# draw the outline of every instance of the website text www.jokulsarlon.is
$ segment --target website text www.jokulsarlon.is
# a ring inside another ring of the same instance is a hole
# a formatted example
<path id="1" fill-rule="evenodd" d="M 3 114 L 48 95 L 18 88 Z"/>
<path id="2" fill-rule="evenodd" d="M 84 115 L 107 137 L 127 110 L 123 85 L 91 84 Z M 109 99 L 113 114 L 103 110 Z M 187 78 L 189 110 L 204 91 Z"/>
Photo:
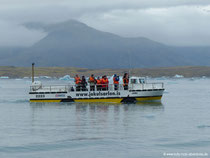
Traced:
<path id="1" fill-rule="evenodd" d="M 111 92 L 107 91 L 109 92 L 93 92 L 79 93 L 76 94 L 77 97 L 83 97 L 87 96 L 91 97 L 98 96 L 119 96 L 120 94 L 121 93 L 117 91 L 115 92 Z"/>

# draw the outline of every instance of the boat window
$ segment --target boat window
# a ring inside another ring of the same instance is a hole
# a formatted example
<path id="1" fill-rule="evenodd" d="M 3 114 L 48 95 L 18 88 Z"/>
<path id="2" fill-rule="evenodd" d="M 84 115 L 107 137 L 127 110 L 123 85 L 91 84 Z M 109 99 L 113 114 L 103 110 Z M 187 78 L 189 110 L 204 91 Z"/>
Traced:
<path id="1" fill-rule="evenodd" d="M 137 80 L 135 79 L 131 79 L 131 84 L 136 84 L 137 82 Z"/>
<path id="2" fill-rule="evenodd" d="M 145 80 L 143 79 L 139 79 L 139 83 L 144 84 L 145 82 Z"/>

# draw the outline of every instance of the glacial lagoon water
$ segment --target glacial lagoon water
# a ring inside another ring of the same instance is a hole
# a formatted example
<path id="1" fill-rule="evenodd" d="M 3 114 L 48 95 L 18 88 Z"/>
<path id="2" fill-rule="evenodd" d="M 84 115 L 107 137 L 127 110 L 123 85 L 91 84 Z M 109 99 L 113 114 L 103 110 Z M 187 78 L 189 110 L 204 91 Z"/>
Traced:
<path id="1" fill-rule="evenodd" d="M 159 79 L 158 81 L 165 83 L 166 90 L 161 102 L 130 104 L 96 104 L 54 103 L 30 103 L 28 100 L 28 93 L 30 84 L 30 80 L 0 79 L 0 158 L 14 158 L 18 157 L 23 158 L 70 158 L 146 158 L 179 157 L 166 155 L 166 153 L 205 153 L 209 155 L 200 157 L 210 157 L 210 79 L 184 79 Z M 68 82 L 66 81 L 58 81 L 44 80 L 43 82 L 50 84 L 60 82 Z M 192 155 L 188 157 L 198 157 Z"/>

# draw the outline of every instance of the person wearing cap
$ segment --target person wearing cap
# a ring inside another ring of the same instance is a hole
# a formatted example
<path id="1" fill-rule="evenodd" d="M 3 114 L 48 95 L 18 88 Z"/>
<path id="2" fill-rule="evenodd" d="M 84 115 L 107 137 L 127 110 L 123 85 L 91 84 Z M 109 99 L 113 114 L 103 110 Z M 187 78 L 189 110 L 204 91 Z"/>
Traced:
<path id="1" fill-rule="evenodd" d="M 86 91 L 87 90 L 86 85 L 87 87 L 87 83 L 85 77 L 86 76 L 82 76 L 81 84 L 82 90 L 82 91 Z"/>
<path id="2" fill-rule="evenodd" d="M 75 79 L 76 91 L 80 91 L 81 84 L 81 80 L 79 76 L 78 75 L 77 73 L 74 78 Z"/>
<path id="3" fill-rule="evenodd" d="M 93 74 L 89 77 L 89 81 L 88 81 L 90 85 L 90 91 L 95 91 L 95 85 L 97 81 L 96 80 Z"/>
<path id="4" fill-rule="evenodd" d="M 106 75 L 104 75 L 102 79 L 102 89 L 104 90 L 108 90 L 108 87 L 109 81 Z"/>
<path id="5" fill-rule="evenodd" d="M 102 90 L 101 89 L 101 80 L 99 76 L 96 81 L 97 92 L 98 91 Z"/>
<path id="6" fill-rule="evenodd" d="M 114 89 L 117 90 L 118 90 L 119 84 L 119 75 L 118 77 L 115 73 L 113 77 Z"/>
<path id="7" fill-rule="evenodd" d="M 124 90 L 128 90 L 129 78 L 128 73 L 125 73 L 123 77 L 123 82 Z"/>

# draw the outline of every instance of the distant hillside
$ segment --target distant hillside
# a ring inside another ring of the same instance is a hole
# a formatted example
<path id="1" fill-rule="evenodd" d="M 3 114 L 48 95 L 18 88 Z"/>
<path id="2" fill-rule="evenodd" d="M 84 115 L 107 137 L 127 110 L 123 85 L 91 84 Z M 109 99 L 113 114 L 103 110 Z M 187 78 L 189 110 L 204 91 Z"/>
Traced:
<path id="1" fill-rule="evenodd" d="M 47 32 L 47 36 L 29 48 L 21 49 L 5 50 L 0 49 L 0 57 L 5 56 L 0 59 L 0 66 L 30 66 L 32 62 L 35 62 L 37 66 L 41 66 L 48 67 L 52 66 L 71 67 L 83 67 L 95 69 L 96 68 L 129 68 L 152 67 L 165 67 L 172 66 L 195 65 L 201 65 L 206 66 L 210 65 L 210 47 L 171 47 L 142 37 L 136 38 L 125 38 L 109 33 L 100 31 L 90 27 L 85 24 L 74 20 L 51 25 L 35 24 L 36 23 L 26 24 L 27 27 L 31 29 L 41 29 Z"/>
<path id="2" fill-rule="evenodd" d="M 151 68 L 131 69 L 130 71 L 134 76 L 141 76 L 160 77 L 164 76 L 168 77 L 172 77 L 176 75 L 176 74 L 181 75 L 185 77 L 201 77 L 203 76 L 210 77 L 210 67 L 201 67 L 191 66 L 185 67 L 187 66 L 183 67 L 175 67 L 155 68 Z M 126 72 L 130 72 L 128 69 L 90 69 L 84 68 L 64 67 L 36 67 L 35 70 L 35 76 L 46 76 L 57 77 L 61 77 L 65 75 L 69 75 L 73 77 L 76 75 L 74 74 L 79 74 L 80 76 L 84 75 L 86 76 L 90 76 L 90 74 L 95 74 L 95 76 L 100 76 L 105 74 L 110 76 L 114 74 L 122 75 Z M 31 68 L 29 67 L 11 67 L 13 66 L 8 67 L 4 67 L 0 66 L 0 77 L 3 76 L 7 76 L 11 78 L 16 78 L 31 77 Z"/>

